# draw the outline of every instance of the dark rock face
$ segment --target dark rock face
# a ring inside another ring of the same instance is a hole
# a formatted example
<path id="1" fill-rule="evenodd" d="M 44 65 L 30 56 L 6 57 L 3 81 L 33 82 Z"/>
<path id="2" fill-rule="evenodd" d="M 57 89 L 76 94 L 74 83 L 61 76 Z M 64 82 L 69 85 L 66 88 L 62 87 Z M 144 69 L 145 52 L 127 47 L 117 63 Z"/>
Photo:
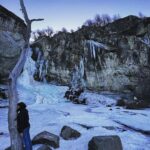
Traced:
<path id="1" fill-rule="evenodd" d="M 117 136 L 95 136 L 97 137 L 93 137 L 90 141 L 88 145 L 88 150 L 123 150 L 120 138 Z"/>
<path id="2" fill-rule="evenodd" d="M 25 41 L 24 40 L 25 33 L 26 29 L 26 26 L 22 20 L 14 14 L 0 5 L 0 83 L 5 82 L 6 82 L 9 74 L 14 67 L 20 55 L 21 51 L 24 46 Z"/>
<path id="3" fill-rule="evenodd" d="M 46 131 L 44 131 L 40 133 L 33 138 L 32 143 L 35 144 L 45 144 L 51 146 L 55 148 L 58 148 L 59 146 L 59 136 L 53 134 Z"/>
<path id="4" fill-rule="evenodd" d="M 80 132 L 78 132 L 78 131 L 71 128 L 72 127 L 64 126 L 61 131 L 60 135 L 63 139 L 68 140 L 72 139 L 76 139 L 81 136 Z"/>
<path id="5" fill-rule="evenodd" d="M 140 99 L 149 100 L 150 96 L 150 39 L 150 32 L 150 18 L 141 19 L 137 17 L 133 16 L 128 16 L 109 24 L 104 27 L 84 26 L 77 31 L 72 33 L 60 32 L 50 39 L 46 38 L 37 44 L 37 47 L 39 44 L 43 52 L 46 60 L 48 60 L 48 64 L 47 77 L 48 81 L 56 81 L 62 84 L 69 84 L 71 80 L 71 76 L 73 69 L 75 65 L 79 66 L 80 60 L 82 56 L 84 61 L 84 66 L 86 85 L 88 89 L 100 91 L 109 91 L 116 92 L 131 93 Z"/>

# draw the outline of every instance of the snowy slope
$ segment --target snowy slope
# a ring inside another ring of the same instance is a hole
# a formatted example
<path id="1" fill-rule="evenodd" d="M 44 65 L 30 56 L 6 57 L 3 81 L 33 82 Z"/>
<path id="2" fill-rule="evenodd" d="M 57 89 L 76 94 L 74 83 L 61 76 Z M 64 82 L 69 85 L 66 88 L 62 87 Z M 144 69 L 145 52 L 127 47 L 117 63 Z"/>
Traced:
<path id="1" fill-rule="evenodd" d="M 32 138 L 38 133 L 45 130 L 58 135 L 60 134 L 61 129 L 64 125 L 68 125 L 81 132 L 82 136 L 79 139 L 75 140 L 66 141 L 61 138 L 60 141 L 60 146 L 59 150 L 88 150 L 88 142 L 93 136 L 100 135 L 119 135 L 122 141 L 123 146 L 125 150 L 150 150 L 150 137 L 146 136 L 142 134 L 126 128 L 123 126 L 115 122 L 116 121 L 122 122 L 126 124 L 137 128 L 141 128 L 144 130 L 150 130 L 150 109 L 142 110 L 131 110 L 117 109 L 117 107 L 112 106 L 112 110 L 104 105 L 100 104 L 101 105 L 96 104 L 84 105 L 76 105 L 64 99 L 63 95 L 67 87 L 36 83 L 35 90 L 30 88 L 28 89 L 23 88 L 23 87 L 19 89 L 19 93 L 25 93 L 21 95 L 22 99 L 29 104 L 28 107 L 30 116 L 31 128 L 31 136 Z M 9 145 L 9 134 L 7 128 L 7 108 L 5 109 L 0 109 L 0 122 L 1 120 L 0 128 L 0 132 L 4 132 L 4 136 L 0 136 L 0 150 L 2 150 Z M 40 93 L 43 97 L 44 101 L 42 103 L 38 103 L 33 99 L 30 104 L 29 99 L 25 99 L 29 96 L 32 95 L 32 91 L 35 95 Z M 100 99 L 105 100 L 109 102 L 109 98 L 96 94 L 86 92 L 88 93 L 84 93 L 90 97 L 94 97 L 94 100 L 100 101 Z M 92 128 L 88 129 L 84 128 L 82 125 L 90 126 Z M 35 93 L 38 88 L 38 93 Z M 35 150 L 38 147 L 34 147 Z"/>
<path id="2" fill-rule="evenodd" d="M 33 78 L 34 66 L 35 66 L 34 62 L 30 59 L 31 53 L 29 53 L 29 56 L 26 62 L 24 70 L 22 74 L 19 78 L 17 88 L 20 101 L 24 101 L 28 106 L 29 114 L 30 116 L 31 130 L 30 130 L 32 138 L 37 134 L 45 130 L 58 135 L 60 134 L 61 129 L 64 125 L 68 125 L 81 132 L 82 136 L 76 140 L 72 140 L 66 141 L 60 138 L 60 146 L 57 150 L 87 150 L 89 141 L 93 136 L 104 135 L 119 135 L 121 139 L 123 146 L 124 150 L 150 150 L 150 137 L 126 127 L 120 124 L 123 124 L 133 128 L 145 131 L 150 131 L 150 109 L 140 110 L 126 110 L 122 108 L 115 107 L 114 105 L 116 101 L 115 98 L 110 98 L 106 96 L 95 93 L 85 92 L 80 96 L 88 99 L 88 105 L 79 105 L 73 104 L 64 98 L 63 97 L 68 87 L 41 83 L 34 81 Z M 9 139 L 8 124 L 7 120 L 8 112 L 8 108 L 0 108 L 0 132 L 3 132 L 4 134 L 0 136 L 0 150 L 4 150 L 8 146 L 10 145 Z M 111 108 L 106 106 L 109 104 L 113 105 Z M 36 150 L 38 146 L 34 146 L 34 150 Z M 90 129 L 85 128 L 86 126 Z"/>

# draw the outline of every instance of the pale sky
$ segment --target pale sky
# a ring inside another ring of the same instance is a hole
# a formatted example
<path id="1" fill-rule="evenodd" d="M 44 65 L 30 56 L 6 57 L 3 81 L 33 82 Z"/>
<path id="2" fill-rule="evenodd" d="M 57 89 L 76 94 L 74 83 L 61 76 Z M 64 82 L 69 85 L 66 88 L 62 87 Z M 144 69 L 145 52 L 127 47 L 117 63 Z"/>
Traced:
<path id="1" fill-rule="evenodd" d="M 121 18 L 122 17 L 129 15 L 138 15 L 139 12 L 143 12 L 142 13 L 147 16 L 150 16 L 150 0 L 24 0 L 30 19 L 37 18 L 44 18 L 45 20 L 41 22 L 34 23 L 32 27 L 33 30 L 47 28 L 47 26 L 53 27 L 52 28 L 56 31 L 61 30 L 64 26 L 69 32 L 71 28 L 75 30 L 79 27 L 88 19 L 92 19 L 94 18 L 96 14 L 110 14 L 108 15 L 112 16 L 115 14 L 120 14 Z M 20 10 L 19 0 L 0 0 L 0 4 L 2 5 L 20 17 L 23 18 L 22 14 Z"/>

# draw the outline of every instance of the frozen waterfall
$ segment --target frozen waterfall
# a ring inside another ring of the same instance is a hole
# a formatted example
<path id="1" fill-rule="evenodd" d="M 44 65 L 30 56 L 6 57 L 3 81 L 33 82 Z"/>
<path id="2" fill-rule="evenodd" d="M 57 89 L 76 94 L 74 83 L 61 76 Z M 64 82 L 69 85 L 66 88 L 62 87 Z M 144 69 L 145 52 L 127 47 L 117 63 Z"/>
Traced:
<path id="1" fill-rule="evenodd" d="M 21 101 L 25 101 L 28 104 L 38 103 L 39 104 L 51 104 L 63 102 L 66 100 L 63 98 L 64 94 L 68 88 L 68 87 L 63 86 L 59 87 L 42 82 L 39 82 L 35 81 L 33 77 L 35 72 L 37 71 L 36 64 L 36 62 L 32 60 L 31 55 L 32 57 L 32 53 L 31 49 L 30 49 L 27 55 L 27 57 L 22 74 L 20 76 L 18 79 L 17 84 L 17 89 L 19 98 Z M 47 64 L 48 66 L 48 63 Z"/>
<path id="2" fill-rule="evenodd" d="M 78 88 L 85 88 L 86 84 L 85 86 L 85 81 L 84 76 L 85 72 L 84 65 L 84 60 L 82 56 L 80 59 L 80 61 L 79 66 L 75 65 L 73 70 L 71 83 L 71 87 L 74 91 L 75 90 Z"/>
<path id="3" fill-rule="evenodd" d="M 31 49 L 29 49 L 27 54 L 26 57 L 26 61 L 24 66 L 23 71 L 19 78 L 18 79 L 18 83 L 20 83 L 24 86 L 27 87 L 31 87 L 34 82 L 35 82 L 33 77 L 36 70 L 36 68 L 35 63 L 31 57 L 32 56 L 32 52 Z"/>

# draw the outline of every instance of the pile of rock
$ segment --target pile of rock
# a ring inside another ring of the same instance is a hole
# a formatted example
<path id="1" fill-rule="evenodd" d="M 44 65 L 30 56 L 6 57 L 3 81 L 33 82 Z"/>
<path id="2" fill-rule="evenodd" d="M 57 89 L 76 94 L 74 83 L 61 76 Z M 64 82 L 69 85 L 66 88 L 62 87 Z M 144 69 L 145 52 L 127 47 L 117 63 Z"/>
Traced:
<path id="1" fill-rule="evenodd" d="M 71 89 L 67 90 L 64 97 L 71 101 L 72 102 L 76 104 L 86 104 L 86 99 L 85 98 L 83 99 L 79 98 L 80 95 L 82 95 L 80 94 L 84 92 L 84 89 L 83 88 L 79 88 L 75 90 L 73 90 L 70 88 Z"/>
<path id="2" fill-rule="evenodd" d="M 33 145 L 36 144 L 42 144 L 42 146 L 37 149 L 40 150 L 51 150 L 53 148 L 59 148 L 60 144 L 59 145 L 60 138 L 61 137 L 62 138 L 65 140 L 74 140 L 80 137 L 81 135 L 82 134 L 78 131 L 68 126 L 64 126 L 61 130 L 60 137 L 53 134 L 46 131 L 40 133 L 34 137 L 32 141 Z M 101 149 L 110 150 L 122 150 L 122 144 L 120 139 L 119 136 L 115 135 L 110 135 L 108 136 L 96 136 L 91 139 L 88 144 L 88 150 L 97 150 Z"/>
<path id="3" fill-rule="evenodd" d="M 61 130 L 60 136 L 50 133 L 51 132 L 44 131 L 38 134 L 34 137 L 32 141 L 33 145 L 37 144 L 41 144 L 41 146 L 36 150 L 50 150 L 60 148 L 60 137 L 63 139 L 64 140 L 75 140 L 81 137 L 81 133 L 78 131 L 68 126 L 64 126 Z M 120 137 L 116 135 L 108 135 L 106 136 L 96 136 L 92 137 L 90 141 L 88 143 L 88 150 L 101 150 L 99 149 L 106 150 L 123 150 L 123 149 Z M 9 147 L 4 150 L 10 150 L 11 148 Z"/>

